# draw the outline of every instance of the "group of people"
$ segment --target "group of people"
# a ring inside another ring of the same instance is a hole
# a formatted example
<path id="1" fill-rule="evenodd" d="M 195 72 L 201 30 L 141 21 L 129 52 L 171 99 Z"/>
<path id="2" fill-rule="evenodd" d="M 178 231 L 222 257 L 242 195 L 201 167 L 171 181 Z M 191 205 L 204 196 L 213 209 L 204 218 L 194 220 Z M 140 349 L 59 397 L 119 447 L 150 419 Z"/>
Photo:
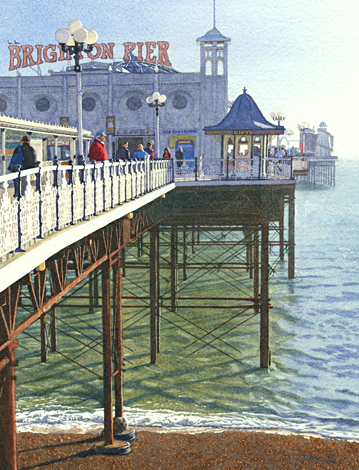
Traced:
<path id="1" fill-rule="evenodd" d="M 9 171 L 14 172 L 28 169 L 35 168 L 36 156 L 35 149 L 30 144 L 30 139 L 25 135 L 21 140 L 21 145 L 16 147 L 9 165 Z M 108 161 L 108 156 L 105 144 L 106 133 L 102 132 L 98 132 L 90 148 L 89 157 L 89 161 Z M 153 144 L 150 140 L 144 150 L 143 145 L 139 144 L 136 151 L 132 154 L 132 159 L 143 160 L 148 155 L 152 160 L 154 157 Z M 127 141 L 123 141 L 121 146 L 117 151 L 115 157 L 115 161 L 131 161 L 131 156 Z M 184 155 L 183 150 L 180 146 L 176 153 L 177 165 L 179 169 L 183 165 Z M 165 147 L 162 159 L 172 159 L 172 155 L 169 148 Z M 15 197 L 20 197 L 20 187 L 18 180 L 14 180 L 15 188 Z M 21 180 L 21 194 L 25 193 L 26 179 L 24 176 Z"/>
<path id="2" fill-rule="evenodd" d="M 288 154 L 286 148 L 283 146 L 279 149 L 276 147 L 274 150 L 273 154 L 269 154 L 268 156 L 270 157 L 273 156 L 279 158 L 284 158 L 288 156 Z"/>

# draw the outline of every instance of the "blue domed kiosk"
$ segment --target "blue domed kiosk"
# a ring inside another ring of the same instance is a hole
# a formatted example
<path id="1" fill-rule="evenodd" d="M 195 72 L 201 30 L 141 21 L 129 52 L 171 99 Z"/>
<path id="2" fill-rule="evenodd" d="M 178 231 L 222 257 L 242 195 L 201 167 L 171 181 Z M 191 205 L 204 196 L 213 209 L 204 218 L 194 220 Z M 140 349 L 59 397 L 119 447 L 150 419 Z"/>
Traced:
<path id="1" fill-rule="evenodd" d="M 260 179 L 266 176 L 266 165 L 264 164 L 268 155 L 268 147 L 269 137 L 280 134 L 284 134 L 285 128 L 281 126 L 274 125 L 265 119 L 259 108 L 253 99 L 244 88 L 243 93 L 236 99 L 227 115 L 220 123 L 214 126 L 207 126 L 204 128 L 206 135 L 221 136 L 221 158 L 223 161 L 222 169 L 226 178 L 239 178 Z"/>

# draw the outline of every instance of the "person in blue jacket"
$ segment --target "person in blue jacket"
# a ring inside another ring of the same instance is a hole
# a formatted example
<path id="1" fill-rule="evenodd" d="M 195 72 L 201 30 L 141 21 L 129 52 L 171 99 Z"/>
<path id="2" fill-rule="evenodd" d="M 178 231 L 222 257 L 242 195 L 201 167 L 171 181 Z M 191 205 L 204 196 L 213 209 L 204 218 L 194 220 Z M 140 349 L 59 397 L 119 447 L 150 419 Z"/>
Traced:
<path id="1" fill-rule="evenodd" d="M 134 152 L 132 157 L 133 159 L 144 160 L 145 156 L 149 155 L 143 149 L 143 145 L 141 144 L 139 144 L 136 151 Z"/>

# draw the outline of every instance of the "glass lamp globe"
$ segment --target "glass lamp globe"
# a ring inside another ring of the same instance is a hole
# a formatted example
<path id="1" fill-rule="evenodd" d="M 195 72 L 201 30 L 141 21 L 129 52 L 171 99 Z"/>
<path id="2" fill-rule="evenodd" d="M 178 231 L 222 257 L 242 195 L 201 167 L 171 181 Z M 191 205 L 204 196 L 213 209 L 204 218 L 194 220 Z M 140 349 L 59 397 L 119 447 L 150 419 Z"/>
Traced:
<path id="1" fill-rule="evenodd" d="M 64 28 L 60 28 L 62 29 L 57 30 L 55 34 L 55 38 L 57 42 L 62 43 L 67 43 L 71 36 L 71 34 L 69 30 Z"/>
<path id="2" fill-rule="evenodd" d="M 71 34 L 73 34 L 77 29 L 82 28 L 82 24 L 81 21 L 77 20 L 73 20 L 68 24 L 68 28 Z"/>
<path id="3" fill-rule="evenodd" d="M 83 28 L 79 28 L 73 33 L 73 37 L 75 41 L 79 43 L 83 43 L 87 41 L 88 33 L 89 32 L 85 29 Z"/>
<path id="4" fill-rule="evenodd" d="M 86 43 L 90 45 L 95 43 L 96 42 L 98 38 L 98 34 L 97 32 L 93 30 L 89 30 L 88 32 L 88 36 L 86 42 Z"/>
<path id="5" fill-rule="evenodd" d="M 160 98 L 159 96 L 158 100 L 160 103 L 165 103 L 167 97 L 164 95 L 160 95 Z"/>
<path id="6" fill-rule="evenodd" d="M 154 92 L 152 96 L 153 100 L 159 100 L 160 97 L 160 93 L 158 92 Z"/>

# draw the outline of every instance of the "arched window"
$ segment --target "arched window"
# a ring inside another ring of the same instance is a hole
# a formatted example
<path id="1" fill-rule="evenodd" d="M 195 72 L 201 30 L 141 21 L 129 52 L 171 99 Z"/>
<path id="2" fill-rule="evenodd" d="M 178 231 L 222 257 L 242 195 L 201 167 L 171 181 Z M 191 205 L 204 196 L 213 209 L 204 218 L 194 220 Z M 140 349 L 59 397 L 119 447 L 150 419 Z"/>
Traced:
<path id="1" fill-rule="evenodd" d="M 240 156 L 248 156 L 249 152 L 249 149 L 248 142 L 247 138 L 243 136 L 242 138 L 241 136 L 238 146 L 238 151 L 237 155 Z"/>
<path id="2" fill-rule="evenodd" d="M 261 138 L 259 137 L 255 137 L 253 143 L 253 156 L 256 157 L 261 157 L 262 153 L 262 147 Z"/>
<path id="3" fill-rule="evenodd" d="M 232 138 L 229 138 L 227 142 L 226 156 L 230 158 L 233 158 L 233 150 L 234 146 Z"/>
<path id="4" fill-rule="evenodd" d="M 205 66 L 205 75 L 212 75 L 212 61 L 206 61 Z"/>
<path id="5" fill-rule="evenodd" d="M 217 63 L 217 74 L 219 75 L 223 75 L 224 71 L 224 64 L 222 60 L 218 60 Z"/>

